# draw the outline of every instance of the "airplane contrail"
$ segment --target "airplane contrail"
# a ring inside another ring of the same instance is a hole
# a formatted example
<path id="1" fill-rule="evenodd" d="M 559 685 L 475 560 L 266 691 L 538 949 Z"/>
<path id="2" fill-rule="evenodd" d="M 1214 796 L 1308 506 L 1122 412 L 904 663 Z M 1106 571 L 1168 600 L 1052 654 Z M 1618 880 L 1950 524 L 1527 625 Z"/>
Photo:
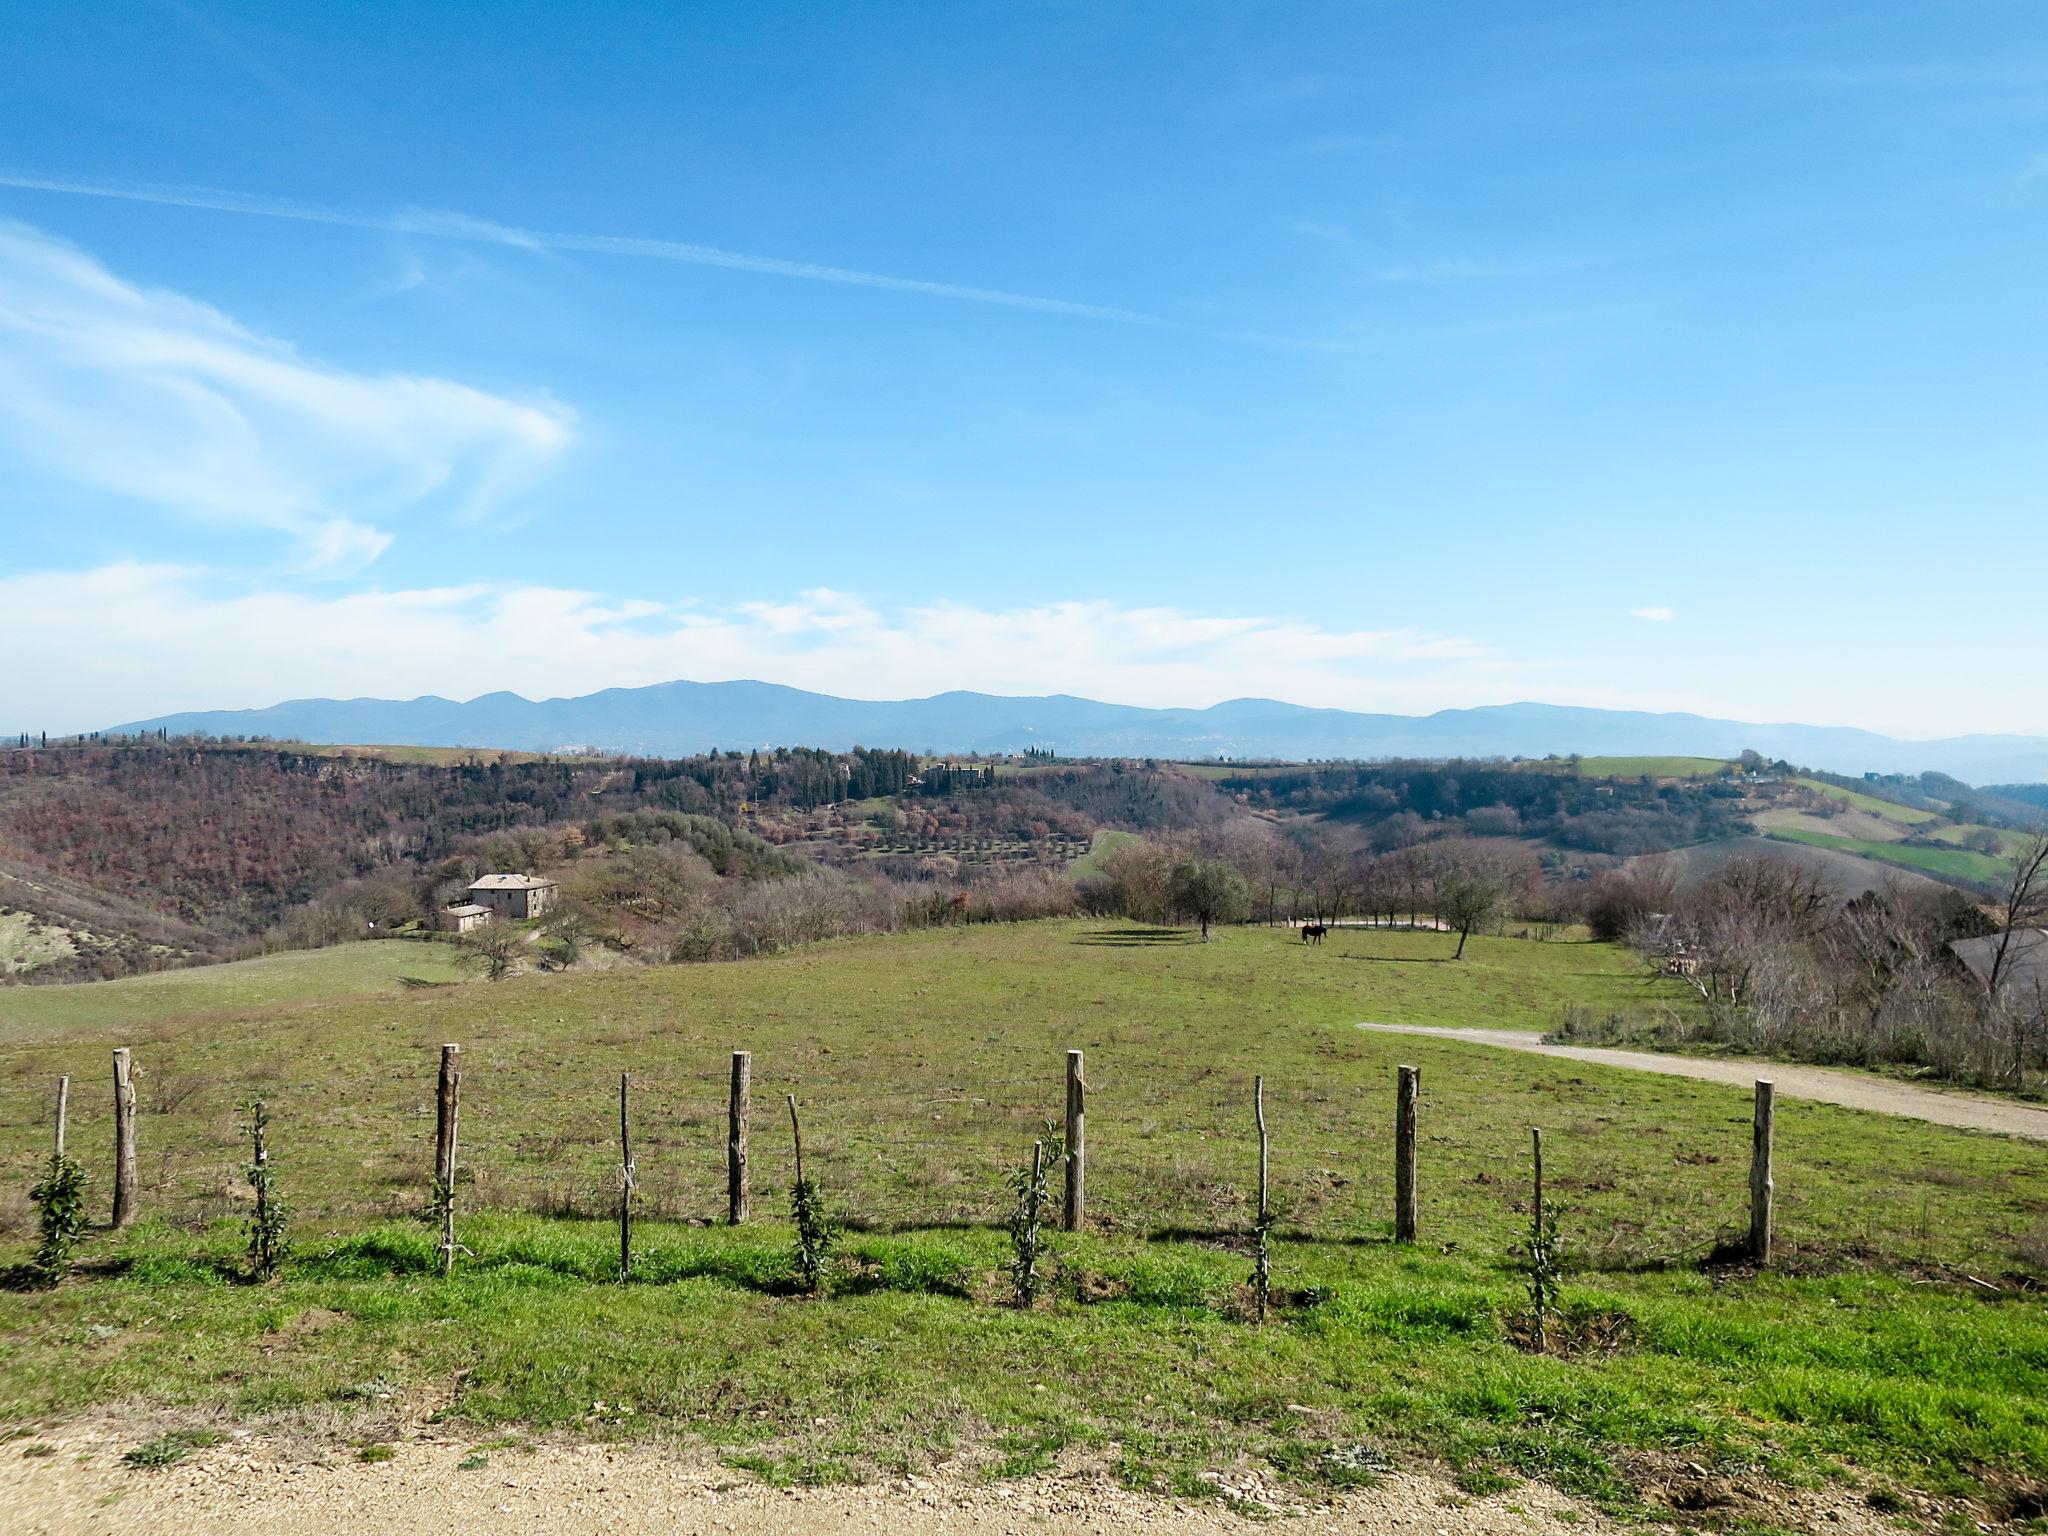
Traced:
<path id="1" fill-rule="evenodd" d="M 442 210 L 407 208 L 384 211 L 350 209 L 208 188 L 109 182 L 0 170 L 0 187 L 496 244 L 536 252 L 571 252 L 631 256 L 1016 308 L 1086 319 L 1155 327 L 1173 327 L 1174 322 L 1132 310 L 966 285 L 880 274 L 816 263 L 729 251 L 714 247 L 658 238 L 533 231 Z"/>

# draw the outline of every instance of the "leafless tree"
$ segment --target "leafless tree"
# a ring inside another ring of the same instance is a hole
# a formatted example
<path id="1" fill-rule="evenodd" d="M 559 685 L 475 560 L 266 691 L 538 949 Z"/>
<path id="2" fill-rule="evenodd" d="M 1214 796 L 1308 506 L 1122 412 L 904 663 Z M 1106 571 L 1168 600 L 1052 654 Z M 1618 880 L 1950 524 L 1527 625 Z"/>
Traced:
<path id="1" fill-rule="evenodd" d="M 456 942 L 461 963 L 487 980 L 498 981 L 512 974 L 527 953 L 528 931 L 519 926 L 505 921 L 490 921 L 479 928 L 459 936 Z"/>
<path id="2" fill-rule="evenodd" d="M 2044 1008 L 2039 987 L 2025 988 L 2013 985 L 2014 964 L 2025 951 L 2020 936 L 2038 928 L 2048 914 L 2048 833 L 2034 833 L 2010 857 L 1997 906 L 1998 930 L 1985 981 L 1987 1007 L 2007 1039 L 2010 1051 L 2009 1074 L 2015 1087 L 2023 1085 L 2029 1047 L 2048 1023 L 2048 1008 Z"/>

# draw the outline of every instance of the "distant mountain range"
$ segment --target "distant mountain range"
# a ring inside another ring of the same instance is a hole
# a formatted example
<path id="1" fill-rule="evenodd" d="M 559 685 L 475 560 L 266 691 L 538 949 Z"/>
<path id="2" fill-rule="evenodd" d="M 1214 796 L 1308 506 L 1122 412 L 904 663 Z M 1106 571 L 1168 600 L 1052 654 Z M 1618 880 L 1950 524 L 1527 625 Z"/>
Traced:
<path id="1" fill-rule="evenodd" d="M 295 700 L 262 709 L 179 713 L 112 727 L 119 734 L 149 730 L 338 743 L 451 746 L 544 751 L 584 747 L 651 756 L 683 756 L 709 750 L 801 745 L 843 750 L 857 744 L 949 752 L 1005 753 L 1035 746 L 1074 756 L 1119 755 L 1188 759 L 1217 758 L 1340 759 L 1541 756 L 1551 754 L 1732 756 L 1746 748 L 1803 765 L 1849 773 L 1938 771 L 1974 783 L 2048 781 L 2048 738 L 1992 734 L 1909 742 L 1853 728 L 1736 722 L 1688 714 L 1621 711 L 1524 703 L 1405 716 L 1310 708 L 1264 699 L 1236 699 L 1204 709 L 1158 709 L 1109 704 L 1071 696 L 1007 697 L 957 691 L 906 701 L 854 701 L 756 681 L 679 682 L 538 701 L 504 691 L 461 702 L 431 696 L 408 700 Z"/>

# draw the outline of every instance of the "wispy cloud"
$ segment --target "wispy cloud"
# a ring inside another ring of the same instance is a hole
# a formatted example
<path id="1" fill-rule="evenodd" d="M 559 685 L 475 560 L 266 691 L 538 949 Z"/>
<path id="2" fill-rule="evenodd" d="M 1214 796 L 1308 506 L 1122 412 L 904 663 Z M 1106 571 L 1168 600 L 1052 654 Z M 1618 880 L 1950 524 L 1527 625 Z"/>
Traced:
<path id="1" fill-rule="evenodd" d="M 0 637 L 18 684 L 9 690 L 4 728 L 86 729 L 181 708 L 259 705 L 302 695 L 472 695 L 506 687 L 538 698 L 670 680 L 763 678 L 853 697 L 914 697 L 960 687 L 1013 695 L 1062 691 L 1144 705 L 1202 705 L 1237 696 L 1272 695 L 1334 707 L 1421 709 L 1511 697 L 1529 673 L 1468 638 L 1400 628 L 1337 630 L 1283 617 L 1209 614 L 1081 599 L 999 609 L 951 602 L 890 607 L 828 588 L 740 603 L 675 603 L 544 586 L 465 585 L 320 596 L 286 589 L 228 589 L 206 571 L 124 562 L 83 571 L 0 574 Z"/>
<path id="2" fill-rule="evenodd" d="M 1653 622 L 1672 622 L 1677 618 L 1676 610 L 1667 606 L 1651 606 L 1631 609 L 1629 614 L 1636 619 Z"/>
<path id="3" fill-rule="evenodd" d="M 433 376 L 357 374 L 304 359 L 285 342 L 255 333 L 210 307 L 179 294 L 127 284 L 80 249 L 29 227 L 0 223 L 0 450 L 52 477 L 207 521 L 275 530 L 299 541 L 305 564 L 328 569 L 358 567 L 382 553 L 392 535 L 362 518 L 391 519 L 430 503 L 479 512 L 563 450 L 571 436 L 574 414 L 550 400 L 524 404 Z"/>
<path id="4" fill-rule="evenodd" d="M 417 208 L 357 210 L 216 189 L 98 181 L 0 170 L 0 187 L 124 201 L 509 246 L 531 252 L 588 253 L 651 259 L 1036 311 L 1079 318 L 1146 326 L 1170 326 L 1172 322 L 1134 310 L 947 282 L 887 275 L 833 265 L 736 252 L 689 242 L 626 235 L 533 231 L 449 211 Z"/>

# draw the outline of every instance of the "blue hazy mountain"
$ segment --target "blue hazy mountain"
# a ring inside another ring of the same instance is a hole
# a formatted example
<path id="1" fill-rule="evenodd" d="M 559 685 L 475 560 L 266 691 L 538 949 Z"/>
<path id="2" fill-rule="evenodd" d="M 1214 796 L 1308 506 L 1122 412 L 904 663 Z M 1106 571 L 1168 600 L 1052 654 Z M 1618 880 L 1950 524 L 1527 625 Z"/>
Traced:
<path id="1" fill-rule="evenodd" d="M 1409 716 L 1311 708 L 1265 699 L 1236 699 L 1202 709 L 1142 708 L 1067 696 L 1007 697 L 960 691 L 901 701 L 851 700 L 758 681 L 676 682 L 537 701 L 503 691 L 468 700 L 301 699 L 259 709 L 178 713 L 110 728 L 118 733 L 151 730 L 306 741 L 555 750 L 583 747 L 658 757 L 781 745 L 845 749 L 857 744 L 949 752 L 1008 752 L 1035 746 L 1074 756 L 1121 755 L 1173 758 L 1334 758 L 1542 756 L 1550 754 L 1731 756 L 1748 747 L 1771 757 L 1845 773 L 1940 771 L 1971 782 L 2048 780 L 2048 738 L 1988 734 L 1909 742 L 1854 728 L 1741 722 L 1699 716 L 1518 703 Z"/>

